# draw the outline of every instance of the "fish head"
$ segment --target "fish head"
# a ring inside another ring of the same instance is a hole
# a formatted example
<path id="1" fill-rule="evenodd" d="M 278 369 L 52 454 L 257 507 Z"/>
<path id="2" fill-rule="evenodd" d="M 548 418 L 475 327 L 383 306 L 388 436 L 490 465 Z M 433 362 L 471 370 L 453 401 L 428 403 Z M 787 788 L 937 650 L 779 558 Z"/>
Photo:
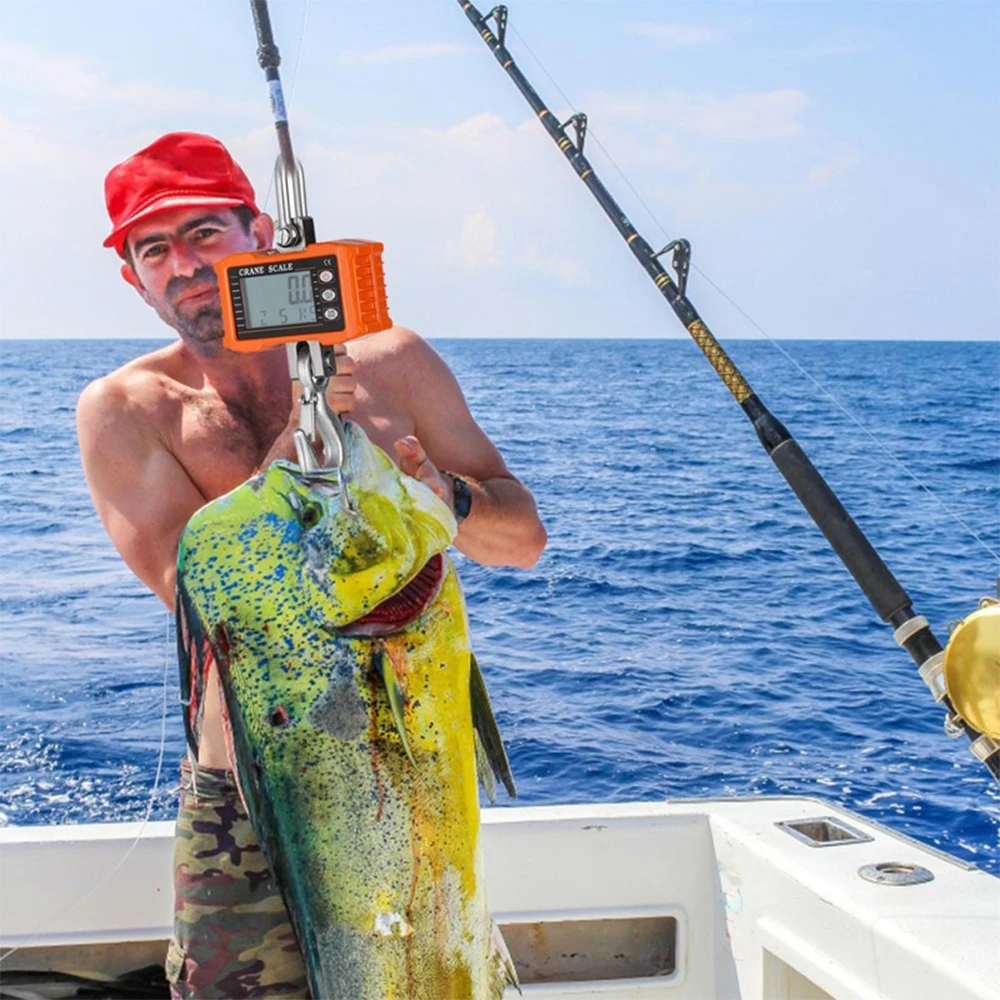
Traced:
<path id="1" fill-rule="evenodd" d="M 265 606 L 291 595 L 319 627 L 341 629 L 358 621 L 401 590 L 450 545 L 458 528 L 450 508 L 425 485 L 400 471 L 384 451 L 374 445 L 356 424 L 345 426 L 346 452 L 341 470 L 349 502 L 345 503 L 337 474 L 330 471 L 305 472 L 292 462 L 279 461 L 194 516 L 185 532 L 182 549 L 203 542 L 207 534 L 220 549 L 230 593 L 239 588 L 246 608 L 247 587 L 255 591 Z M 259 607 L 265 613 L 279 609 Z"/>

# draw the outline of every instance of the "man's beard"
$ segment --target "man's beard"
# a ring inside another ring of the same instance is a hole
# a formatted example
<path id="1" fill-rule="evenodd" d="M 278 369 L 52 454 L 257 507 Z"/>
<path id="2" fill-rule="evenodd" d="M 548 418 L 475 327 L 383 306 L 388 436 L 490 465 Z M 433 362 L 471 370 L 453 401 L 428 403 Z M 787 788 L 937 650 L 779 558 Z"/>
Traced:
<path id="1" fill-rule="evenodd" d="M 186 315 L 181 312 L 182 304 L 177 301 L 190 290 L 199 286 L 210 286 L 217 291 L 218 286 L 215 271 L 210 267 L 202 267 L 189 278 L 175 277 L 169 282 L 165 291 L 166 301 L 164 310 L 157 310 L 163 319 L 187 341 L 203 347 L 219 347 L 224 331 L 221 308 L 218 299 L 198 307 L 195 312 Z"/>
<path id="2" fill-rule="evenodd" d="M 205 305 L 192 315 L 183 317 L 175 308 L 173 326 L 184 338 L 202 345 L 214 344 L 222 340 L 224 331 L 221 308 L 219 303 Z"/>

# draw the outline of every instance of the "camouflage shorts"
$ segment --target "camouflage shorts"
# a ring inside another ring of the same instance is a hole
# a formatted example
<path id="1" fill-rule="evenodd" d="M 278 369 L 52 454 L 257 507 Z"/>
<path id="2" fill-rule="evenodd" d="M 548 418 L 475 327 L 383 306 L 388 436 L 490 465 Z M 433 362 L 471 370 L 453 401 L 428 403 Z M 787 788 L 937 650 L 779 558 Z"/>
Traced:
<path id="1" fill-rule="evenodd" d="M 165 964 L 173 1000 L 267 998 L 274 1000 L 305 998 L 309 995 L 303 963 L 283 901 L 262 854 L 229 772 L 199 767 L 195 797 L 190 763 L 186 759 L 181 768 L 181 794 L 174 849 L 175 928 Z"/>

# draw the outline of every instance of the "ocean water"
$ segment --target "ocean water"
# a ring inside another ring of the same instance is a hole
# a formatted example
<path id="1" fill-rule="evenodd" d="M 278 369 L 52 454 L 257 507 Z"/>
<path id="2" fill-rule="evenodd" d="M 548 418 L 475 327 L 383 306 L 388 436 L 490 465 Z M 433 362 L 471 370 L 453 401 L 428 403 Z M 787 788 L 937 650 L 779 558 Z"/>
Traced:
<path id="1" fill-rule="evenodd" d="M 695 347 L 688 341 L 454 341 L 434 342 L 457 373 L 477 418 L 536 496 L 550 535 L 548 550 L 532 571 L 485 569 L 459 557 L 477 647 L 524 804 L 790 794 L 820 795 L 986 868 L 1000 872 L 1000 793 L 963 741 L 944 736 L 941 716 L 907 656 L 898 649 L 762 451 L 752 429 Z M 121 564 L 92 510 L 80 468 L 73 423 L 75 401 L 85 383 L 155 345 L 147 341 L 0 342 L 0 823 L 76 823 L 134 819 L 146 814 L 159 756 L 164 675 L 168 682 L 164 772 L 154 798 L 153 819 L 172 817 L 183 741 L 170 617 Z M 1000 551 L 1000 350 L 996 343 L 792 342 L 785 347 L 934 492 L 931 498 L 767 342 L 740 341 L 729 348 L 760 396 L 797 436 L 939 634 L 996 587 L 997 562 L 956 519 L 961 518 L 995 551 Z"/>

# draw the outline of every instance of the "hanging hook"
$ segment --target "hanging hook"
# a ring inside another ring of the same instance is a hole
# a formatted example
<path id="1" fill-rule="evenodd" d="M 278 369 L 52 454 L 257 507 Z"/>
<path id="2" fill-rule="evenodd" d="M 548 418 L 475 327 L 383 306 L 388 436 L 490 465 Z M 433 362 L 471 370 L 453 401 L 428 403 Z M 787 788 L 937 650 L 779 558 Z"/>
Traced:
<path id="1" fill-rule="evenodd" d="M 299 427 L 292 432 L 299 464 L 306 474 L 335 473 L 341 498 L 346 510 L 353 509 L 346 487 L 343 467 L 347 457 L 347 444 L 345 428 L 338 415 L 330 409 L 325 390 L 330 376 L 336 374 L 336 360 L 333 346 L 322 345 L 315 341 L 301 341 L 294 345 L 289 344 L 289 356 L 294 349 L 294 376 L 304 388 L 300 400 Z M 318 439 L 322 446 L 322 466 L 318 461 L 312 444 Z"/>

